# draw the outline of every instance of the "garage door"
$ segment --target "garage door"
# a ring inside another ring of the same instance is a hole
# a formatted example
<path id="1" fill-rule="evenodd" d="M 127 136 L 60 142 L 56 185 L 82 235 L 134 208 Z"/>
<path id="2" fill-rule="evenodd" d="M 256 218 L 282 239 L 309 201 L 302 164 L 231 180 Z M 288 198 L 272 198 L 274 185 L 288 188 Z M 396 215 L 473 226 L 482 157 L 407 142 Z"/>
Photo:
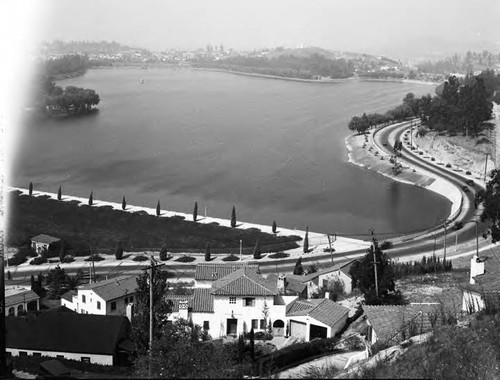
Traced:
<path id="1" fill-rule="evenodd" d="M 291 331 L 291 336 L 298 338 L 306 339 L 307 328 L 306 323 L 291 320 L 291 325 L 290 323 Z"/>

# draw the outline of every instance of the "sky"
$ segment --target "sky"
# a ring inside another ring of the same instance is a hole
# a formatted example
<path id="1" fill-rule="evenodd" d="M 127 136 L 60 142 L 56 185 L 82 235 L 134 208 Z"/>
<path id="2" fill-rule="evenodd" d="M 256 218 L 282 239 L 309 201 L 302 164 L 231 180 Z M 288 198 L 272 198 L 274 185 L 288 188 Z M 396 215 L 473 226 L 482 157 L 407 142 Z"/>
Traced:
<path id="1" fill-rule="evenodd" d="M 263 47 L 283 46 L 287 47 L 316 46 L 328 49 L 387 55 L 397 58 L 414 58 L 439 54 L 464 53 L 468 50 L 480 51 L 484 49 L 500 52 L 500 0 L 264 0 L 34 0 L 44 5 L 37 4 L 38 14 L 32 28 L 34 40 L 113 40 L 120 43 L 158 50 L 173 48 L 192 50 L 205 47 L 208 43 L 247 50 Z M 1 0 L 15 3 L 21 0 Z"/>

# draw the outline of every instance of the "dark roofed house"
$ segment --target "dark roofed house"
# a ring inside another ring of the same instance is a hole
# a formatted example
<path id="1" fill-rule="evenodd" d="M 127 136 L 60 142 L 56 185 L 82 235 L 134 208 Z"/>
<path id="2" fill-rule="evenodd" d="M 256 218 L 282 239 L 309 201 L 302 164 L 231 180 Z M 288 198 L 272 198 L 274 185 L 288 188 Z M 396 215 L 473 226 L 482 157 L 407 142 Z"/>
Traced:
<path id="1" fill-rule="evenodd" d="M 286 295 L 294 295 L 300 298 L 307 298 L 307 284 L 298 280 L 294 278 L 290 278 L 285 275 L 279 275 L 274 273 L 267 276 L 266 281 L 271 284 L 276 284 L 279 294 Z"/>
<path id="2" fill-rule="evenodd" d="M 227 263 L 201 263 L 197 264 L 195 272 L 195 287 L 211 287 L 213 282 L 226 276 L 235 271 L 240 269 L 245 266 L 255 268 L 259 273 L 259 269 L 258 265 L 245 264 Z"/>
<path id="3" fill-rule="evenodd" d="M 118 346 L 127 340 L 130 329 L 130 323 L 126 317 L 114 316 L 86 315 L 74 313 L 47 313 L 42 313 L 24 318 L 6 317 L 6 344 L 7 350 L 12 356 L 27 355 L 56 357 L 106 365 L 115 365 L 121 363 L 129 353 L 121 352 Z"/>
<path id="4" fill-rule="evenodd" d="M 462 294 L 462 310 L 471 313 L 476 312 L 485 308 L 491 308 L 500 309 L 500 260 L 493 256 L 489 257 L 485 256 L 481 257 L 474 255 L 471 259 L 471 266 L 469 283 L 461 284 Z"/>
<path id="5" fill-rule="evenodd" d="M 313 299 L 309 300 L 303 299 L 297 299 L 286 306 L 286 316 L 289 320 L 289 331 L 291 336 L 309 341 L 315 338 L 325 338 L 334 337 L 345 325 L 348 317 L 349 309 L 336 303 L 328 299 Z"/>
<path id="6" fill-rule="evenodd" d="M 363 306 L 364 311 L 368 325 L 367 340 L 369 344 L 394 345 L 406 340 L 412 336 L 419 335 L 432 331 L 433 327 L 439 322 L 439 304 L 423 304 L 395 305 Z"/>
<path id="7" fill-rule="evenodd" d="M 88 314 L 111 315 L 126 315 L 127 306 L 134 301 L 137 285 L 136 276 L 124 275 L 90 284 L 82 285 L 78 287 L 76 293 L 70 292 L 65 293 L 61 299 L 61 305 L 66 307 L 79 313 Z"/>
<path id="8" fill-rule="evenodd" d="M 61 240 L 59 238 L 53 237 L 49 235 L 44 234 L 40 234 L 31 238 L 31 246 L 34 251 L 39 254 L 43 252 L 45 250 L 49 250 L 59 244 Z"/>

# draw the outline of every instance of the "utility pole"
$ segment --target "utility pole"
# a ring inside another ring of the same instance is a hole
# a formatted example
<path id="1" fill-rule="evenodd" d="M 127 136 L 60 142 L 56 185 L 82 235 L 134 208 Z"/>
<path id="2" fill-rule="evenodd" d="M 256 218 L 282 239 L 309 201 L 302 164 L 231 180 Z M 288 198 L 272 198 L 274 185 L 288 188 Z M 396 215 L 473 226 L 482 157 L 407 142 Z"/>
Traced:
<path id="1" fill-rule="evenodd" d="M 150 269 L 149 284 L 149 291 L 150 295 L 149 310 L 149 377 L 152 378 L 152 355 L 153 333 L 153 324 L 154 326 L 153 319 L 153 290 L 154 278 L 153 280 L 154 272 L 154 268 L 166 265 L 162 263 L 158 263 L 154 261 L 153 255 L 151 255 L 151 265 L 143 269 L 145 270 Z"/>
<path id="2" fill-rule="evenodd" d="M 327 234 L 328 241 L 329 245 L 329 249 L 331 254 L 331 258 L 332 264 L 332 266 L 334 262 L 333 261 L 333 254 L 332 250 L 331 239 L 329 234 Z"/>
<path id="3" fill-rule="evenodd" d="M 478 222 L 480 221 L 476 220 L 474 221 L 476 225 L 476 257 L 479 257 L 478 246 Z"/>
<path id="4" fill-rule="evenodd" d="M 413 147 L 413 142 L 412 138 L 413 132 L 412 134 L 413 128 L 413 119 L 411 119 L 410 130 L 410 147 Z"/>
<path id="5" fill-rule="evenodd" d="M 487 171 L 487 161 L 489 153 L 485 153 L 485 164 L 484 177 L 484 181 L 486 181 Z"/>
<path id="6" fill-rule="evenodd" d="M 446 220 L 445 219 L 444 226 L 444 255 L 443 253 L 444 263 L 446 260 L 446 225 L 448 221 Z"/>
<path id="7" fill-rule="evenodd" d="M 242 261 L 242 241 L 240 238 L 240 261 Z"/>
<path id="8" fill-rule="evenodd" d="M 378 288 L 378 279 L 377 268 L 376 253 L 376 249 L 378 246 L 378 244 L 376 239 L 374 236 L 374 231 L 375 230 L 371 229 L 372 240 L 374 244 L 373 245 L 373 253 L 374 267 L 375 281 L 376 295 L 377 299 L 379 295 Z"/>
<path id="9" fill-rule="evenodd" d="M 455 247 L 456 247 L 455 251 L 457 254 L 458 250 L 458 231 L 456 231 L 455 236 L 456 240 L 455 238 Z"/>

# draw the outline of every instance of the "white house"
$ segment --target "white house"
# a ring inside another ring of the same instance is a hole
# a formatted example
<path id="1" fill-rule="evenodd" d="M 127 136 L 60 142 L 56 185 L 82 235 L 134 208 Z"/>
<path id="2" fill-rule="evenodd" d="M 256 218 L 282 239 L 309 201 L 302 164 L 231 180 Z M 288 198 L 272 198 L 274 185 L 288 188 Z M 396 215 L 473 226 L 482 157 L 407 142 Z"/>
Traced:
<path id="1" fill-rule="evenodd" d="M 17 316 L 27 311 L 36 311 L 40 310 L 40 298 L 35 292 L 30 289 L 24 287 L 16 286 L 6 286 L 5 291 L 5 315 L 13 316 Z"/>
<path id="2" fill-rule="evenodd" d="M 105 365 L 119 365 L 127 361 L 128 357 L 133 351 L 133 345 L 128 339 L 130 325 L 127 318 L 118 316 L 84 315 L 75 313 L 68 310 L 64 312 L 56 311 L 49 311 L 23 318 L 6 317 L 6 352 L 12 356 L 44 356 L 69 359 Z"/>
<path id="3" fill-rule="evenodd" d="M 70 291 L 64 294 L 61 298 L 61 305 L 78 313 L 83 314 L 112 315 L 126 315 L 126 309 L 128 304 L 134 302 L 137 285 L 136 276 L 120 276 L 115 278 L 79 286 L 76 291 Z"/>
<path id="4" fill-rule="evenodd" d="M 349 312 L 349 309 L 338 304 L 326 298 L 314 299 L 309 300 L 301 299 L 297 299 L 289 304 L 286 309 L 286 316 L 288 320 L 289 332 L 291 336 L 304 339 L 305 341 L 309 341 L 315 338 L 327 338 L 334 337 L 346 324 Z"/>
<path id="5" fill-rule="evenodd" d="M 174 303 L 174 311 L 169 318 L 174 319 L 179 318 L 190 319 L 195 323 L 205 328 L 213 338 L 231 335 L 236 336 L 245 332 L 249 332 L 252 328 L 256 331 L 263 331 L 270 322 L 273 327 L 273 332 L 277 335 L 285 335 L 286 305 L 294 300 L 297 296 L 288 296 L 280 294 L 277 282 L 267 282 L 258 272 L 258 267 L 254 265 L 244 265 L 239 269 L 229 271 L 229 274 L 212 282 L 211 287 L 195 288 L 193 296 L 168 296 Z"/>
<path id="6" fill-rule="evenodd" d="M 494 258 L 484 257 L 479 257 L 475 255 L 471 259 L 470 279 L 468 284 L 462 285 L 462 310 L 471 313 L 476 312 L 483 309 L 487 306 L 500 307 L 500 262 Z"/>
<path id="7" fill-rule="evenodd" d="M 45 234 L 41 234 L 31 238 L 31 246 L 34 251 L 38 254 L 39 254 L 46 250 L 48 251 L 53 245 L 59 244 L 61 240 L 59 238 L 53 237 Z"/>

